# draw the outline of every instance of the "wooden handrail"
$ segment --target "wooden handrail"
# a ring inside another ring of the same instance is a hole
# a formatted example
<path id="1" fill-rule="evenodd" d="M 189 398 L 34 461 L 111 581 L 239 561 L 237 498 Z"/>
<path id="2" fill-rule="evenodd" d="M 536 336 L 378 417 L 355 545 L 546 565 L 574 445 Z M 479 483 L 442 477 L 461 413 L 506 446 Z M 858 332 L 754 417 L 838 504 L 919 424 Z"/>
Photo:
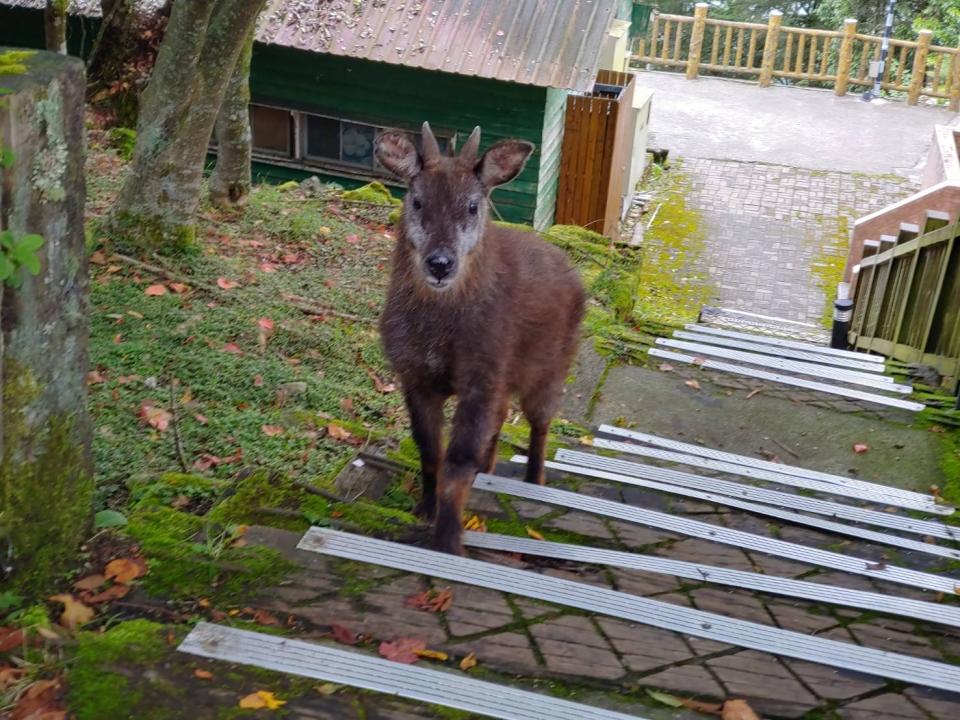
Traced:
<path id="1" fill-rule="evenodd" d="M 857 32 L 856 20 L 848 19 L 841 30 L 781 26 L 782 15 L 773 10 L 767 24 L 708 18 L 709 6 L 698 2 L 693 16 L 653 12 L 649 36 L 638 40 L 634 62 L 681 68 L 690 80 L 698 77 L 700 70 L 723 73 L 757 75 L 761 86 L 771 85 L 774 78 L 805 81 L 812 84 L 833 85 L 836 95 L 844 95 L 850 87 L 870 87 L 874 80 L 868 75 L 871 62 L 879 60 L 882 38 Z M 947 100 L 951 111 L 960 111 L 960 48 L 932 44 L 932 33 L 924 29 L 916 40 L 892 39 L 881 82 L 881 89 L 905 94 L 908 104 L 917 104 L 921 95 L 936 100 Z"/>

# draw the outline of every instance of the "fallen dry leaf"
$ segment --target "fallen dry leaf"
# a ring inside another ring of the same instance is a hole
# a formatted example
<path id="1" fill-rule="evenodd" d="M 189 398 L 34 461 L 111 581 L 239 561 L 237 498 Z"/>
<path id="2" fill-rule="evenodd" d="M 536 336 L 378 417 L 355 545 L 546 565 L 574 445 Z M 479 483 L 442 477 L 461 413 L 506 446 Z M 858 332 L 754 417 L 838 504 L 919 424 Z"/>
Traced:
<path id="1" fill-rule="evenodd" d="M 275 437 L 280 435 L 284 433 L 284 428 L 280 426 L 272 425 L 262 425 L 261 427 L 262 433 L 268 437 Z"/>
<path id="2" fill-rule="evenodd" d="M 88 622 L 94 618 L 95 614 L 94 610 L 84 604 L 69 594 L 59 594 L 49 598 L 50 601 L 60 603 L 64 605 L 64 610 L 59 619 L 59 623 L 71 631 Z"/>
<path id="3" fill-rule="evenodd" d="M 339 441 L 348 441 L 352 436 L 352 434 L 341 426 L 334 423 L 327 424 L 327 434 L 333 439 Z"/>
<path id="4" fill-rule="evenodd" d="M 475 654 L 471 652 L 470 654 L 463 658 L 459 664 L 460 669 L 465 672 L 475 667 L 478 663 L 477 659 Z"/>
<path id="5" fill-rule="evenodd" d="M 725 701 L 721 711 L 721 720 L 761 720 L 755 712 L 745 700 L 737 699 Z"/>
<path id="6" fill-rule="evenodd" d="M 200 668 L 196 668 L 193 673 L 196 678 L 203 680 L 212 680 L 213 676 L 212 672 Z"/>
<path id="7" fill-rule="evenodd" d="M 400 638 L 391 642 L 385 641 L 381 642 L 378 648 L 379 654 L 386 659 L 405 664 L 414 664 L 418 659 L 417 651 L 422 651 L 426 649 L 425 641 L 421 640 L 409 638 Z"/>
<path id="8" fill-rule="evenodd" d="M 660 371 L 667 372 L 671 372 L 675 370 L 674 366 L 668 363 L 664 362 L 659 365 L 658 368 Z"/>
<path id="9" fill-rule="evenodd" d="M 21 668 L 15 668 L 11 666 L 0 666 L 0 693 L 17 682 L 25 675 L 26 670 Z"/>
<path id="10" fill-rule="evenodd" d="M 286 704 L 286 701 L 280 700 L 271 692 L 262 690 L 251 694 L 243 698 L 239 702 L 239 707 L 246 709 L 263 709 L 276 710 Z"/>
<path id="11" fill-rule="evenodd" d="M 696 379 L 691 379 L 686 381 L 685 380 L 685 385 L 690 388 L 694 390 L 701 390 L 701 387 L 699 383 Z"/>
<path id="12" fill-rule="evenodd" d="M 143 293 L 148 296 L 161 296 L 167 294 L 167 288 L 162 284 L 156 284 L 148 286 Z"/>
<path id="13" fill-rule="evenodd" d="M 177 282 L 169 283 L 169 287 L 174 293 L 181 294 L 186 292 L 190 289 L 186 284 Z"/>
<path id="14" fill-rule="evenodd" d="M 526 525 L 525 529 L 528 536 L 536 540 L 542 541 L 545 539 L 543 535 L 534 529 Z"/>
<path id="15" fill-rule="evenodd" d="M 464 524 L 464 529 L 477 532 L 487 532 L 485 521 L 477 515 L 472 515 Z"/>
<path id="16" fill-rule="evenodd" d="M 97 370 L 93 370 L 88 372 L 86 380 L 87 385 L 92 385 L 101 384 L 106 382 L 106 378 L 103 373 Z"/>
<path id="17" fill-rule="evenodd" d="M 345 237 L 345 241 L 350 244 L 355 244 L 359 243 L 360 239 L 357 234 L 350 234 Z"/>
<path id="18" fill-rule="evenodd" d="M 855 443 L 853 446 L 853 450 L 855 454 L 863 454 L 869 451 L 869 446 L 864 443 Z"/>
<path id="19" fill-rule="evenodd" d="M 445 652 L 427 649 L 422 650 L 416 650 L 415 653 L 420 658 L 435 660 L 442 662 L 448 660 L 449 656 Z"/>
<path id="20" fill-rule="evenodd" d="M 273 615 L 267 611 L 262 609 L 257 609 L 253 614 L 253 621 L 260 625 L 268 626 L 279 625 L 280 621 Z"/>
<path id="21" fill-rule="evenodd" d="M 107 578 L 102 574 L 94 574 L 78 580 L 74 583 L 73 587 L 78 590 L 88 591 L 97 589 L 106 582 Z"/>
<path id="22" fill-rule="evenodd" d="M 360 641 L 358 635 L 343 626 L 334 623 L 331 627 L 331 632 L 334 638 L 338 643 L 350 646 L 357 645 Z"/>
<path id="23" fill-rule="evenodd" d="M 434 613 L 445 612 L 453 605 L 453 592 L 448 588 L 439 591 L 433 590 L 427 590 L 421 593 L 407 598 L 405 604 L 412 607 Z"/>
<path id="24" fill-rule="evenodd" d="M 216 282 L 218 287 L 223 290 L 228 290 L 233 289 L 239 286 L 239 283 L 222 277 L 219 277 Z"/>
<path id="25" fill-rule="evenodd" d="M 147 565 L 144 559 L 140 557 L 125 557 L 113 560 L 106 565 L 104 573 L 108 579 L 111 579 L 119 583 L 127 583 L 147 573 Z"/>
<path id="26" fill-rule="evenodd" d="M 706 359 L 702 357 L 695 357 L 692 362 L 695 366 L 702 366 L 706 363 Z"/>
<path id="27" fill-rule="evenodd" d="M 151 401 L 147 400 L 142 403 L 140 409 L 140 417 L 143 422 L 152 427 L 162 432 L 166 431 L 169 427 L 172 416 L 167 410 L 157 406 Z"/>
<path id="28" fill-rule="evenodd" d="M 348 413 L 354 413 L 354 404 L 352 398 L 346 397 L 342 398 L 339 404 L 341 409 Z"/>
<path id="29" fill-rule="evenodd" d="M 81 599 L 86 603 L 92 605 L 98 604 L 125 597 L 131 590 L 130 586 L 121 583 L 117 583 L 99 593 L 94 594 L 90 592 L 85 592 L 81 594 Z"/>
<path id="30" fill-rule="evenodd" d="M 23 634 L 21 629 L 8 627 L 0 627 L 0 652 L 8 652 L 22 644 L 23 640 Z"/>
<path id="31" fill-rule="evenodd" d="M 750 399 L 756 395 L 762 392 L 762 389 L 757 389 L 751 390 L 746 397 L 746 399 Z"/>
<path id="32" fill-rule="evenodd" d="M 238 344 L 233 342 L 229 342 L 224 344 L 222 351 L 227 353 L 234 354 L 242 354 L 242 351 Z"/>
<path id="33" fill-rule="evenodd" d="M 397 387 L 395 383 L 383 381 L 380 377 L 373 372 L 369 370 L 367 372 L 373 383 L 376 390 L 381 393 L 387 394 L 395 391 Z"/>

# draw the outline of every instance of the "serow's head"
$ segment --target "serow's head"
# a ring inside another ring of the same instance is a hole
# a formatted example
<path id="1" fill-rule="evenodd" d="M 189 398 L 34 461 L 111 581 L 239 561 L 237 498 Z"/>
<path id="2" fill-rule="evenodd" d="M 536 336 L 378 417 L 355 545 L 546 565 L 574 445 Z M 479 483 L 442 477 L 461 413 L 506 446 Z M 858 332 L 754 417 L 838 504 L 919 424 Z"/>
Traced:
<path id="1" fill-rule="evenodd" d="M 411 138 L 404 133 L 389 131 L 379 137 L 376 144 L 376 155 L 381 165 L 405 181 L 408 187 L 403 209 L 402 220 L 405 241 L 409 242 L 426 286 L 439 293 L 451 289 L 464 276 L 483 239 L 488 217 L 488 195 L 493 188 L 508 182 L 520 173 L 534 148 L 532 143 L 520 140 L 500 140 L 479 157 L 480 127 L 476 127 L 458 154 L 451 141 L 449 154 L 442 154 L 428 123 L 424 123 L 422 130 L 422 147 L 419 151 Z"/>

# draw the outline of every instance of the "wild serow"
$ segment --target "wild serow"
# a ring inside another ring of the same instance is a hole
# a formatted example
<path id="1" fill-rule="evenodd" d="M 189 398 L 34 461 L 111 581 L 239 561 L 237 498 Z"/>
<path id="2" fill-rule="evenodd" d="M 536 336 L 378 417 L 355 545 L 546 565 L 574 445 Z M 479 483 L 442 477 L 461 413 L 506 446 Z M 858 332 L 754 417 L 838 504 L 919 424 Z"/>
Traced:
<path id="1" fill-rule="evenodd" d="M 442 154 L 428 123 L 423 124 L 421 151 L 407 135 L 395 132 L 382 133 L 375 148 L 379 163 L 408 183 L 392 261 L 392 271 L 380 328 L 386 354 L 401 383 L 421 461 L 423 492 L 416 512 L 435 524 L 435 547 L 446 552 L 462 554 L 462 514 L 476 473 L 493 471 L 501 428 L 515 395 L 531 428 L 526 482 L 543 483 L 546 440 L 577 345 L 585 298 L 582 284 L 563 252 L 529 232 L 507 229 L 488 222 L 488 195 L 494 187 L 507 183 L 522 171 L 535 146 L 523 140 L 501 140 L 479 157 L 480 127 L 475 129 L 459 153 Z M 447 451 L 443 453 L 443 403 L 453 395 L 458 401 Z"/>

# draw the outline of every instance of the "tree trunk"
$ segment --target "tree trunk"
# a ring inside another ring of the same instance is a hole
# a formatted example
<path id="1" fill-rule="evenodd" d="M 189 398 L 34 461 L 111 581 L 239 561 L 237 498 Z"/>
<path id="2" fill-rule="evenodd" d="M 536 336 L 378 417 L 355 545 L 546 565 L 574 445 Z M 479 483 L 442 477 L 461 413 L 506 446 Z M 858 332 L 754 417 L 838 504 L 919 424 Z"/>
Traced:
<path id="1" fill-rule="evenodd" d="M 195 212 L 198 206 L 204 161 L 214 126 L 239 57 L 265 0 L 192 0 L 174 3 L 168 28 L 149 84 L 143 96 L 131 168 L 119 197 L 113 220 L 113 236 L 123 243 L 149 247 L 164 246 L 183 249 L 193 244 Z"/>
<path id="2" fill-rule="evenodd" d="M 241 206 L 246 204 L 251 185 L 251 143 L 252 137 L 249 113 L 250 94 L 249 77 L 254 35 L 250 32 L 232 75 L 216 122 L 217 160 L 209 182 L 211 202 L 224 206 Z"/>
<path id="3" fill-rule="evenodd" d="M 67 27 L 67 10 L 68 0 L 47 0 L 44 12 L 45 44 L 47 50 L 67 55 L 66 33 Z"/>
<path id="4" fill-rule="evenodd" d="M 41 268 L 35 277 L 19 269 L 20 286 L 0 285 L 0 497 L 0 593 L 9 589 L 34 598 L 62 578 L 65 565 L 76 560 L 76 548 L 90 525 L 93 485 L 89 451 L 90 426 L 86 411 L 86 385 L 89 305 L 87 263 L 84 233 L 84 70 L 80 60 L 48 52 L 27 52 L 24 72 L 2 77 L 6 92 L 0 105 L 0 140 L 10 162 L 0 165 L 0 227 L 15 237 L 38 233 L 44 240 L 37 253 Z"/>

